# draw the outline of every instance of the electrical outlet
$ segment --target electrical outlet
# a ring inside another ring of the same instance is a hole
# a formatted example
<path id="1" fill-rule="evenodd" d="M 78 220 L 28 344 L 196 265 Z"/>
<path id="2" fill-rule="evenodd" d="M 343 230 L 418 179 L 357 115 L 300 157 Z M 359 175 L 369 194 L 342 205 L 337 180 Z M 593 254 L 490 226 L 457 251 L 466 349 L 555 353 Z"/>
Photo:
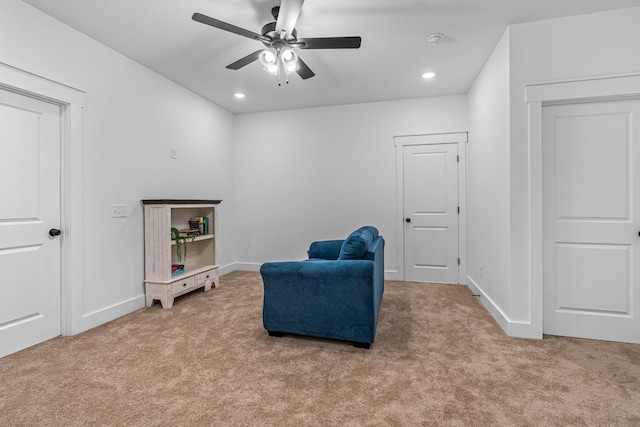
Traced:
<path id="1" fill-rule="evenodd" d="M 177 159 L 177 149 L 175 147 L 171 147 L 170 152 L 171 159 Z"/>
<path id="2" fill-rule="evenodd" d="M 112 215 L 111 213 L 112 218 L 125 218 L 127 215 L 127 205 L 121 204 L 113 204 L 112 207 Z"/>
<path id="3" fill-rule="evenodd" d="M 483 277 L 483 265 L 480 265 L 479 268 L 479 272 L 481 280 Z"/>

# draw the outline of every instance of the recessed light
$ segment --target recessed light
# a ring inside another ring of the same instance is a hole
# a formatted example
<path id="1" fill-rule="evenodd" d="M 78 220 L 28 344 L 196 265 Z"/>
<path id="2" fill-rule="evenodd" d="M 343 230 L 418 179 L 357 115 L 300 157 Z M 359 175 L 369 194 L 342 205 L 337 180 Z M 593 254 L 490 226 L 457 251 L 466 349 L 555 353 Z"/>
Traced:
<path id="1" fill-rule="evenodd" d="M 434 72 L 427 72 L 422 75 L 422 77 L 425 79 L 433 79 L 436 75 L 436 73 Z"/>
<path id="2" fill-rule="evenodd" d="M 238 99 L 244 99 L 246 95 L 243 93 L 237 92 L 239 93 L 235 93 L 234 96 Z"/>

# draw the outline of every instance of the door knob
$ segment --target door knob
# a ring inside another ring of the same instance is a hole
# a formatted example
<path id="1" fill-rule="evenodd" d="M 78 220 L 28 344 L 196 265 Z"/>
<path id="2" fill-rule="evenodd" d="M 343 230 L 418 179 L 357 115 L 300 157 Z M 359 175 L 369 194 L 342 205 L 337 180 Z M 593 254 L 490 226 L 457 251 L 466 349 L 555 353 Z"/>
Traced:
<path id="1" fill-rule="evenodd" d="M 411 218 L 408 218 L 408 217 L 404 220 L 408 223 L 412 222 L 411 221 Z"/>
<path id="2" fill-rule="evenodd" d="M 49 235 L 53 237 L 59 236 L 61 234 L 61 230 L 53 228 L 49 230 Z"/>

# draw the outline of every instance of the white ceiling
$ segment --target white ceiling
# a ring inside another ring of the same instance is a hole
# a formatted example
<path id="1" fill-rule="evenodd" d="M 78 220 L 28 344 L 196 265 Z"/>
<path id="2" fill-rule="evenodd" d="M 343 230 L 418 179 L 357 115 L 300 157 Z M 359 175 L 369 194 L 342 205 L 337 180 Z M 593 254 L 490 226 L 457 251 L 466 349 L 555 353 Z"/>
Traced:
<path id="1" fill-rule="evenodd" d="M 512 24 L 635 6 L 640 6 L 639 0 L 306 0 L 297 24 L 298 37 L 362 36 L 362 47 L 356 50 L 297 50 L 316 76 L 304 81 L 294 74 L 288 83 L 278 87 L 278 78 L 264 71 L 257 61 L 237 71 L 227 70 L 225 66 L 261 48 L 259 42 L 192 21 L 192 13 L 198 12 L 260 34 L 263 24 L 274 21 L 269 11 L 279 0 L 22 0 L 234 113 L 242 113 L 424 97 L 466 93 L 507 26 Z M 430 33 L 445 33 L 444 43 L 432 47 L 426 40 Z M 425 71 L 434 71 L 439 74 L 431 82 L 420 78 Z M 238 100 L 232 95 L 238 91 L 246 93 L 246 99 Z"/>

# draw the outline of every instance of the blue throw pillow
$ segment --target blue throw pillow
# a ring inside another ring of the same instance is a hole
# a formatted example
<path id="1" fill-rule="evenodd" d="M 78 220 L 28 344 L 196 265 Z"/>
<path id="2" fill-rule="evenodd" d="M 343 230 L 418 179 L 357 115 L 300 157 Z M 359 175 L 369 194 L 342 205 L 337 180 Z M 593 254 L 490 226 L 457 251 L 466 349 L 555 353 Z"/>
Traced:
<path id="1" fill-rule="evenodd" d="M 361 230 L 366 230 L 372 233 L 372 242 L 378 237 L 379 233 L 376 227 L 370 226 L 364 226 L 359 229 Z"/>
<path id="2" fill-rule="evenodd" d="M 351 233 L 344 242 L 341 248 L 339 255 L 338 260 L 348 260 L 361 259 L 378 235 L 378 232 L 376 228 L 371 226 L 365 226 Z"/>

